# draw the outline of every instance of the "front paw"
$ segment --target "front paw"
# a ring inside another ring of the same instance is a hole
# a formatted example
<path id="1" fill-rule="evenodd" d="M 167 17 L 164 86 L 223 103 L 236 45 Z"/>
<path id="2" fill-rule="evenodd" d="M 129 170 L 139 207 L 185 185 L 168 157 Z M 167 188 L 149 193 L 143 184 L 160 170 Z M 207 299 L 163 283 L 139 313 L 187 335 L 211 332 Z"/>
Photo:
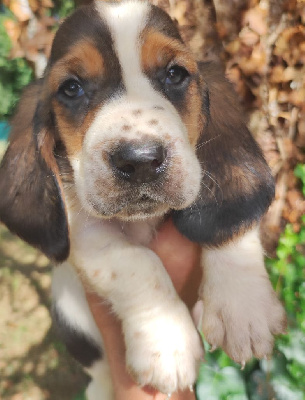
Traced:
<path id="1" fill-rule="evenodd" d="M 128 370 L 139 385 L 142 386 L 148 385 L 153 387 L 163 393 L 171 393 L 188 388 L 195 383 L 197 376 L 200 360 L 203 356 L 201 340 L 199 335 L 184 304 L 179 304 L 174 309 L 170 309 L 160 310 L 157 315 L 150 316 L 149 313 L 129 320 L 123 324 L 126 346 L 126 361 Z"/>
<path id="2" fill-rule="evenodd" d="M 213 348 L 222 347 L 227 354 L 235 361 L 243 365 L 253 357 L 260 358 L 267 357 L 272 353 L 274 341 L 274 335 L 285 333 L 286 325 L 286 317 L 285 312 L 281 304 L 271 286 L 270 282 L 265 276 L 257 280 L 251 281 L 246 285 L 245 284 L 228 287 L 220 293 L 211 293 L 211 288 L 207 288 L 206 292 L 202 297 L 203 303 L 202 326 L 202 331 L 207 341 Z"/>

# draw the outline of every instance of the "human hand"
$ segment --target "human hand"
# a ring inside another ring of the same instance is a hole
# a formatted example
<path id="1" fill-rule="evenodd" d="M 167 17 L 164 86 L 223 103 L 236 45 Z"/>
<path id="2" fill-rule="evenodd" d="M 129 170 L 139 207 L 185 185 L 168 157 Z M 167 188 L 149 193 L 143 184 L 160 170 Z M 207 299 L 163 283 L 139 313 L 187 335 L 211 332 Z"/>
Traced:
<path id="1" fill-rule="evenodd" d="M 156 237 L 151 244 L 151 248 L 161 259 L 166 269 L 172 280 L 176 290 L 186 304 L 190 307 L 194 305 L 197 299 L 198 288 L 201 278 L 201 271 L 199 265 L 200 250 L 199 246 L 191 242 L 181 235 L 175 228 L 171 220 L 167 220 L 161 227 Z M 92 313 L 99 328 L 102 334 L 105 348 L 110 367 L 116 400 L 165 400 L 166 396 L 152 388 L 140 387 L 134 382 L 126 370 L 125 365 L 125 350 L 120 323 L 111 312 L 109 306 L 97 294 L 88 292 L 87 297 Z M 195 394 L 188 390 L 187 392 L 176 393 L 172 395 L 171 400 L 195 400 Z"/>

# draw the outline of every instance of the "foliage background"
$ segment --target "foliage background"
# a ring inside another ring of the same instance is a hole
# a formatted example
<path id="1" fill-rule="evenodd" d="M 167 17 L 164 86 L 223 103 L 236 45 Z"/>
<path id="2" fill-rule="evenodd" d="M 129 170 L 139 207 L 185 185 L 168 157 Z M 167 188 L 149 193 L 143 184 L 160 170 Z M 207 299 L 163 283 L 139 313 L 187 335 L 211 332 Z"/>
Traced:
<path id="1" fill-rule="evenodd" d="M 198 397 L 203 400 L 272 400 L 305 400 L 305 281 L 304 277 L 305 255 L 305 156 L 305 4 L 304 0 L 173 0 L 153 0 L 155 4 L 162 6 L 179 23 L 183 37 L 200 60 L 216 60 L 223 64 L 226 74 L 232 81 L 249 117 L 249 124 L 271 167 L 277 182 L 276 198 L 264 222 L 262 234 L 268 253 L 267 264 L 273 285 L 284 303 L 289 317 L 289 333 L 278 340 L 272 360 L 251 361 L 242 372 L 220 349 L 211 355 L 206 344 L 206 361 L 202 366 L 197 388 Z M 52 331 L 49 315 L 50 264 L 42 255 L 12 237 L 4 228 L 0 227 L 0 398 L 4 400 L 41 399 L 81 400 L 86 378 L 75 363 L 71 360 Z M 72 11 L 76 5 L 73 0 L 60 1 L 42 0 L 5 0 L 0 6 L 0 139 L 6 135 L 1 122 L 9 120 L 23 86 L 43 71 L 54 33 L 61 19 Z M 0 142 L 0 152 L 4 150 L 5 142 Z"/>

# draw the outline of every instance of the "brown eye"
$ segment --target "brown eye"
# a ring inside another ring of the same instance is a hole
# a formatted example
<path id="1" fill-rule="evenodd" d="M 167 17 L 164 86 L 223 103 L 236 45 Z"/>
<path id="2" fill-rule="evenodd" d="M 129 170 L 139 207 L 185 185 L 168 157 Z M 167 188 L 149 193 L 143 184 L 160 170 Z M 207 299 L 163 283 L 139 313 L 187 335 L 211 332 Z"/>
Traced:
<path id="1" fill-rule="evenodd" d="M 69 79 L 60 86 L 59 92 L 63 94 L 67 97 L 72 99 L 73 98 L 78 98 L 84 95 L 84 90 L 81 85 L 77 80 L 73 79 Z"/>
<path id="2" fill-rule="evenodd" d="M 178 85 L 182 83 L 189 75 L 188 71 L 184 68 L 180 66 L 176 65 L 171 67 L 170 67 L 167 72 L 165 82 L 166 85 Z"/>

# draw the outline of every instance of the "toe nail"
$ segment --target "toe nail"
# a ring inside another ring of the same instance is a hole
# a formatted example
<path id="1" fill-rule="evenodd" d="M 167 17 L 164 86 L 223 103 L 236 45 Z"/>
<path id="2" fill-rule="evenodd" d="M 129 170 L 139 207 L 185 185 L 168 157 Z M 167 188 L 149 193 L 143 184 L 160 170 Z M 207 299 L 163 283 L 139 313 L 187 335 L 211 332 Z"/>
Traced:
<path id="1" fill-rule="evenodd" d="M 246 363 L 247 362 L 243 361 L 241 363 L 241 370 L 244 370 Z"/>
<path id="2" fill-rule="evenodd" d="M 193 385 L 190 385 L 189 388 L 190 392 L 193 392 L 194 390 Z"/>

